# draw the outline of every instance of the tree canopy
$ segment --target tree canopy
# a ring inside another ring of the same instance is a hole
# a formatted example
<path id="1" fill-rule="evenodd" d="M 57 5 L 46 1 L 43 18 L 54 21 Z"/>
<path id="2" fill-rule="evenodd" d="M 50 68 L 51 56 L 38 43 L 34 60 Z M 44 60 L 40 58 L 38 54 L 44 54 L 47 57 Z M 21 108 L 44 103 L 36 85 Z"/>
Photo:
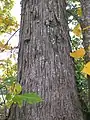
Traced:
<path id="1" fill-rule="evenodd" d="M 14 4 L 14 0 L 0 0 L 0 34 L 5 33 L 11 33 L 12 31 L 16 31 L 17 27 L 18 29 L 18 24 L 16 19 L 11 13 L 11 9 L 12 9 Z"/>

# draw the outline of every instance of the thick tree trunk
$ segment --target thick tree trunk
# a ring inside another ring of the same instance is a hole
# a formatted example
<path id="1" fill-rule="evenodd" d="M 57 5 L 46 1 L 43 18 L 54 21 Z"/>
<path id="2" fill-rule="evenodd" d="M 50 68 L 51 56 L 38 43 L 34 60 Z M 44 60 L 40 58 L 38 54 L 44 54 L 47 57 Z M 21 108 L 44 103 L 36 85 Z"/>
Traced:
<path id="1" fill-rule="evenodd" d="M 18 70 L 19 71 L 18 78 L 19 81 L 22 85 L 23 89 L 23 93 L 25 92 L 29 92 L 33 91 L 37 93 L 41 96 L 44 101 L 42 103 L 35 105 L 24 104 L 21 110 L 20 111 L 18 107 L 13 107 L 11 113 L 10 120 L 83 120 L 80 105 L 78 99 L 75 85 L 75 81 L 73 65 L 72 60 L 69 55 L 70 51 L 70 46 L 69 42 L 70 38 L 68 32 L 68 28 L 66 14 L 66 5 L 64 0 L 22 0 L 21 26 L 20 35 L 19 57 Z"/>

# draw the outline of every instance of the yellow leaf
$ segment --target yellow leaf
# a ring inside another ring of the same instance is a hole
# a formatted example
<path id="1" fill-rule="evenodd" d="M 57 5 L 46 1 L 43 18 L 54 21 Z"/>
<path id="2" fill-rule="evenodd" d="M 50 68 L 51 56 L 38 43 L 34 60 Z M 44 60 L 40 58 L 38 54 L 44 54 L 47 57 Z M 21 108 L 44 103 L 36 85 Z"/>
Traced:
<path id="1" fill-rule="evenodd" d="M 90 62 L 88 62 L 84 67 L 82 71 L 84 73 L 90 75 Z"/>
<path id="2" fill-rule="evenodd" d="M 78 16 L 82 16 L 82 9 L 80 8 L 78 8 L 77 11 Z"/>
<path id="3" fill-rule="evenodd" d="M 83 30 L 86 30 L 90 28 L 90 26 L 86 26 L 88 27 L 83 28 Z"/>
<path id="4" fill-rule="evenodd" d="M 0 23 L 1 25 L 3 21 L 1 17 L 0 18 Z"/>
<path id="5" fill-rule="evenodd" d="M 20 84 L 18 82 L 16 85 L 15 83 L 14 94 L 19 94 L 22 90 L 22 88 Z"/>
<path id="6" fill-rule="evenodd" d="M 81 48 L 71 53 L 70 54 L 71 57 L 75 58 L 79 58 L 84 56 L 85 55 L 85 51 L 84 48 Z"/>
<path id="7" fill-rule="evenodd" d="M 7 50 L 11 49 L 11 46 L 9 45 L 4 45 L 5 50 Z"/>
<path id="8" fill-rule="evenodd" d="M 13 93 L 15 88 L 15 83 L 13 83 L 12 86 L 9 87 L 7 86 L 8 91 L 11 93 Z"/>
<path id="9" fill-rule="evenodd" d="M 88 47 L 88 50 L 90 50 L 90 44 Z"/>
<path id="10" fill-rule="evenodd" d="M 82 33 L 81 29 L 80 24 L 77 24 L 73 30 L 72 32 L 77 36 L 80 37 Z"/>

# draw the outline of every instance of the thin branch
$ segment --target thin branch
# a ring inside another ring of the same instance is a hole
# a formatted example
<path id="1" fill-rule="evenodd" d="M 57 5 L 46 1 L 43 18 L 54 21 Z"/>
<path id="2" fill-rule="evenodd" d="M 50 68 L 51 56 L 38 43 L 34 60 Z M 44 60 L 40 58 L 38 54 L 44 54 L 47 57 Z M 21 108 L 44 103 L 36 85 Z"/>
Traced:
<path id="1" fill-rule="evenodd" d="M 11 106 L 9 109 L 9 110 L 8 114 L 4 120 L 8 120 L 11 114 L 11 110 L 13 105 L 15 104 L 13 102 Z"/>
<path id="2" fill-rule="evenodd" d="M 74 14 L 69 10 L 67 10 L 67 14 L 68 13 L 74 17 L 80 24 L 82 23 L 82 19 L 76 15 Z"/>
<path id="3" fill-rule="evenodd" d="M 12 38 L 20 29 L 21 28 L 17 29 L 7 41 L 5 45 L 5 46 L 9 44 L 8 43 Z"/>
<path id="4" fill-rule="evenodd" d="M 7 41 L 3 47 L 6 47 L 4 46 L 8 45 L 8 43 L 12 38 L 20 29 L 21 28 L 17 29 Z M 1 52 L 2 52 L 6 49 L 2 49 Z M 17 47 L 16 46 L 16 48 L 17 48 Z"/>
<path id="5" fill-rule="evenodd" d="M 5 106 L 5 99 L 4 98 L 2 89 L 1 88 L 1 93 L 4 104 Z"/>

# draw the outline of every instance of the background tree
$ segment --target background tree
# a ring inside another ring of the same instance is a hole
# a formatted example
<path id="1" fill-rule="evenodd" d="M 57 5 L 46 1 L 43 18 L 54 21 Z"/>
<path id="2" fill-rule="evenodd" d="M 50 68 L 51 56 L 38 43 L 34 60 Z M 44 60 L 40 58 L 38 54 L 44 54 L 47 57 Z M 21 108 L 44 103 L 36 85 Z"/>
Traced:
<path id="1" fill-rule="evenodd" d="M 90 77 L 90 72 L 89 72 L 90 67 L 89 62 L 90 64 L 89 57 L 90 57 L 89 52 L 90 48 L 89 47 L 89 27 L 90 29 L 89 20 L 89 15 L 90 3 L 89 1 L 85 1 L 81 0 L 79 2 L 75 1 L 71 0 L 73 1 L 69 1 L 70 3 L 71 10 L 69 9 L 71 11 L 67 11 L 71 14 L 69 15 L 73 14 L 71 15 L 77 20 L 76 23 L 77 24 L 73 30 L 73 32 L 75 35 L 74 41 L 72 41 L 72 49 L 74 49 L 74 50 L 79 48 L 81 47 L 85 47 L 82 50 L 84 50 L 78 53 L 78 49 L 77 51 L 72 53 L 72 55 L 76 55 L 71 57 L 75 57 L 75 61 L 74 59 L 75 64 L 75 68 L 77 84 L 78 85 L 79 97 L 82 105 L 83 113 L 87 115 L 86 120 L 89 119 L 90 119 L 90 79 L 89 75 Z M 83 56 L 85 53 L 85 60 L 84 58 L 79 58 L 78 61 L 76 58 L 79 56 L 80 57 L 81 52 L 82 54 Z M 79 44 L 77 43 L 81 43 L 77 46 L 74 44 Z M 85 78 L 85 73 L 88 76 L 86 77 Z M 78 38 L 80 39 L 76 39 L 76 35 Z M 84 73 L 83 75 L 81 72 L 81 71 Z M 73 6 L 72 4 L 73 2 Z M 84 66 L 84 70 L 83 68 Z M 88 84 L 87 82 L 88 80 Z M 75 5 L 76 4 L 78 5 Z M 85 48 L 85 51 L 84 49 Z"/>
<path id="2" fill-rule="evenodd" d="M 90 61 L 90 36 L 89 38 L 90 34 L 90 21 L 89 23 L 90 16 L 90 12 L 89 14 L 90 8 L 90 1 L 85 0 L 87 1 L 80 0 L 83 13 L 83 16 L 81 17 L 83 17 L 81 26 L 83 30 L 84 29 L 83 31 L 82 29 L 83 35 L 83 41 L 84 47 L 86 51 L 85 61 L 88 62 Z M 89 90 L 90 88 L 90 78 L 88 75 L 88 80 Z M 90 91 L 89 93 L 89 97 L 90 97 Z M 90 103 L 90 100 L 89 101 Z M 90 99 L 90 98 L 89 98 L 89 99 Z"/>
<path id="3" fill-rule="evenodd" d="M 69 55 L 70 53 L 70 38 L 68 32 L 68 28 L 66 10 L 66 4 L 64 0 L 47 0 L 37 1 L 33 0 L 33 1 L 22 0 L 22 5 L 21 3 L 22 8 L 21 17 L 21 23 L 19 49 L 18 76 L 18 80 L 21 84 L 23 88 L 22 93 L 26 92 L 30 92 L 32 91 L 36 92 L 42 97 L 44 101 L 42 103 L 38 104 L 32 106 L 25 103 L 24 103 L 22 108 L 20 110 L 18 107 L 14 106 L 11 110 L 11 114 L 9 119 L 18 120 L 51 120 L 83 120 L 83 117 L 80 109 L 80 104 L 78 100 L 76 89 L 74 73 L 73 62 Z"/>
<path id="4" fill-rule="evenodd" d="M 80 0 L 82 11 L 83 15 L 82 13 L 81 21 L 82 19 L 81 25 L 83 37 L 83 42 L 86 53 L 85 56 L 85 62 L 88 63 L 90 62 L 90 11 L 89 13 L 90 9 L 90 1 L 89 0 L 85 0 L 84 2 L 84 0 Z M 87 74 L 88 86 L 88 94 L 89 92 L 88 97 L 89 95 L 88 99 L 88 103 L 89 109 L 87 113 L 87 120 L 90 119 L 90 74 Z"/>

